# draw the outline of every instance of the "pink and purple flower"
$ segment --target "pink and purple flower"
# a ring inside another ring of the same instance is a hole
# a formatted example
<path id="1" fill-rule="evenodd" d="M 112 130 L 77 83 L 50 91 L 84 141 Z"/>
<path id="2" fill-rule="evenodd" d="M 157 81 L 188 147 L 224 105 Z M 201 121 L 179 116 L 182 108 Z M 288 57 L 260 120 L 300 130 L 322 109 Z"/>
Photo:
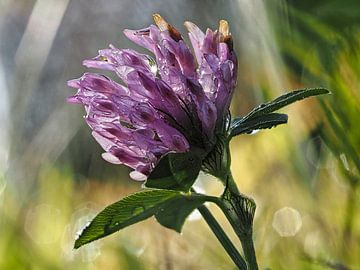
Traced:
<path id="1" fill-rule="evenodd" d="M 229 108 L 237 77 L 237 60 L 227 22 L 222 20 L 217 31 L 209 29 L 204 33 L 194 24 L 190 22 L 185 23 L 194 52 L 193 54 L 178 31 L 164 20 L 160 15 L 156 14 L 154 18 L 155 24 L 140 30 L 125 30 L 124 34 L 133 42 L 147 49 L 155 56 L 155 60 L 149 56 L 130 49 L 118 49 L 112 45 L 107 49 L 100 50 L 99 55 L 82 63 L 87 67 L 113 71 L 120 78 L 124 85 L 118 83 L 103 75 L 95 73 L 85 73 L 81 78 L 69 81 L 68 86 L 78 89 L 76 94 L 68 98 L 68 102 L 83 104 L 86 111 L 85 119 L 92 130 L 92 134 L 105 151 L 102 158 L 114 164 L 124 164 L 134 169 L 130 176 L 137 180 L 145 180 L 161 158 L 168 153 L 184 153 L 195 149 L 205 157 L 216 145 L 217 137 L 225 133 L 229 119 Z"/>

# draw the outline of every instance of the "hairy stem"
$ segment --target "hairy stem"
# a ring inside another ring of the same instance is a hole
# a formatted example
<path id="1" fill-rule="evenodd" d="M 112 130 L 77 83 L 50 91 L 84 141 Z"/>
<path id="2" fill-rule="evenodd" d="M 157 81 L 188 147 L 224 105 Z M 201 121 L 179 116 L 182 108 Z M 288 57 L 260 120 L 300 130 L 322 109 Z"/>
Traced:
<path id="1" fill-rule="evenodd" d="M 258 270 L 258 265 L 257 263 L 255 250 L 252 237 L 253 235 L 253 220 L 256 206 L 254 201 L 239 192 L 235 182 L 232 177 L 230 171 L 226 180 L 226 187 L 222 198 L 215 202 L 221 208 L 235 232 L 239 239 L 241 243 L 248 266 L 248 270 Z"/>
<path id="2" fill-rule="evenodd" d="M 240 193 L 232 176 L 230 167 L 231 163 L 231 155 L 229 147 L 229 141 L 232 137 L 218 137 L 218 142 L 215 148 L 207 157 L 203 166 L 205 167 L 205 171 L 216 177 L 224 184 L 225 188 L 224 192 L 221 198 L 212 197 L 208 199 L 216 204 L 221 208 L 239 239 L 241 243 L 248 266 L 247 270 L 258 270 L 258 268 L 254 246 L 252 238 L 253 228 L 253 222 L 256 205 L 253 200 Z"/>

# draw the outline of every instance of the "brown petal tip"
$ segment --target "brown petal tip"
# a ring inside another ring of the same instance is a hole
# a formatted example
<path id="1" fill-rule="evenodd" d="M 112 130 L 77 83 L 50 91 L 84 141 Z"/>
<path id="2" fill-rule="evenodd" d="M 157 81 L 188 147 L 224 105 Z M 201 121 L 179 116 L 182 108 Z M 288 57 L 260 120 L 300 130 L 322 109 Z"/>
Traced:
<path id="1" fill-rule="evenodd" d="M 227 37 L 229 34 L 229 26 L 227 21 L 225 20 L 220 20 L 219 23 L 219 32 L 225 37 Z"/>
<path id="2" fill-rule="evenodd" d="M 179 31 L 176 30 L 173 26 L 166 22 L 164 18 L 159 14 L 153 14 L 153 19 L 160 31 L 169 31 L 170 36 L 176 41 L 182 40 L 182 37 Z"/>
<path id="3" fill-rule="evenodd" d="M 153 19 L 155 23 L 161 31 L 165 31 L 168 30 L 169 26 L 169 25 L 160 14 L 153 14 Z"/>

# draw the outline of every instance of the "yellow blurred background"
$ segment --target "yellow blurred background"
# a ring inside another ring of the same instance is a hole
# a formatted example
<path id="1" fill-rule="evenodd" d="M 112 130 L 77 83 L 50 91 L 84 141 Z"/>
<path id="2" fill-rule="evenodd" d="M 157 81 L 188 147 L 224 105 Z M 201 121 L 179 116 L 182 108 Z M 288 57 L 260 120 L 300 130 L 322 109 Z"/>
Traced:
<path id="1" fill-rule="evenodd" d="M 255 245 L 261 269 L 360 269 L 360 208 L 359 204 L 360 164 L 360 2 L 356 0 L 299 1 L 289 0 L 270 1 L 260 0 L 209 1 L 174 0 L 130 0 L 0 0 L 0 269 L 120 269 L 124 270 L 159 269 L 236 269 L 203 220 L 195 212 L 188 220 L 181 235 L 164 228 L 151 219 L 129 227 L 111 236 L 75 250 L 73 244 L 77 231 L 107 205 L 141 188 L 141 183 L 130 180 L 127 168 L 110 164 L 101 159 L 101 151 L 83 120 L 83 108 L 67 104 L 64 99 L 73 93 L 66 85 L 67 80 L 79 77 L 86 69 L 80 65 L 83 60 L 95 56 L 98 49 L 105 48 L 111 43 L 120 48 L 130 47 L 142 50 L 123 37 L 122 30 L 143 28 L 151 23 L 152 13 L 159 13 L 182 32 L 187 39 L 182 22 L 190 19 L 204 30 L 208 27 L 215 28 L 220 19 L 228 19 L 239 61 L 239 79 L 232 105 L 232 115 L 244 115 L 253 107 L 290 90 L 307 87 L 328 87 L 333 95 L 298 102 L 283 110 L 289 117 L 289 124 L 252 135 L 243 135 L 233 139 L 231 145 L 233 174 L 241 191 L 254 198 L 257 204 L 254 229 Z M 196 184 L 210 194 L 221 195 L 222 187 L 215 179 L 201 174 Z M 218 209 L 212 204 L 208 205 L 236 245 L 240 246 L 229 225 Z"/>

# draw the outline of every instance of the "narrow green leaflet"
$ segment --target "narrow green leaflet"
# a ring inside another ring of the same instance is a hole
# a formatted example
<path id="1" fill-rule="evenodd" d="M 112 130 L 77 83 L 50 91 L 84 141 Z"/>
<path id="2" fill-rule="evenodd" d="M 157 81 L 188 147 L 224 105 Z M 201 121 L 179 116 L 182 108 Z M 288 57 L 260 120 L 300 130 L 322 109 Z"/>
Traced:
<path id="1" fill-rule="evenodd" d="M 280 124 L 284 124 L 287 123 L 287 117 L 285 114 L 281 114 L 271 113 L 282 108 L 290 104 L 308 97 L 330 93 L 327 89 L 323 88 L 310 88 L 308 89 L 303 89 L 294 91 L 283 95 L 269 102 L 261 104 L 244 117 L 235 118 L 231 123 L 230 132 L 230 137 L 245 133 L 249 133 L 254 130 L 259 129 L 270 128 Z"/>
<path id="2" fill-rule="evenodd" d="M 330 93 L 328 89 L 322 88 L 310 88 L 306 89 L 303 89 L 294 91 L 283 95 L 279 97 L 274 100 L 260 105 L 253 110 L 247 115 L 244 118 L 246 119 L 252 117 L 263 115 L 273 112 L 282 108 L 290 104 L 308 97 Z"/>
<path id="3" fill-rule="evenodd" d="M 180 233 L 182 229 L 184 223 L 189 214 L 206 201 L 209 197 L 201 195 L 192 195 L 190 196 L 179 196 L 167 202 L 161 207 L 160 211 L 155 214 L 155 216 L 158 222 L 165 227 L 172 229 Z"/>
<path id="4" fill-rule="evenodd" d="M 185 194 L 179 191 L 149 189 L 132 194 L 115 203 L 108 206 L 95 217 L 81 232 L 75 243 L 74 248 L 78 248 L 85 244 L 101 238 L 105 237 L 126 227 L 146 219 L 155 215 L 160 224 L 168 228 L 174 229 L 179 232 L 187 217 L 192 211 L 206 201 L 208 197 L 198 194 Z"/>
<path id="5" fill-rule="evenodd" d="M 231 134 L 230 135 L 231 137 L 246 133 L 247 135 L 255 130 L 264 129 L 269 129 L 278 125 L 287 123 L 288 117 L 286 114 L 271 113 L 263 116 L 253 117 L 246 119 L 242 118 L 238 118 L 234 119 L 234 124 L 236 120 L 236 122 L 231 130 Z"/>
<path id="6" fill-rule="evenodd" d="M 146 181 L 145 186 L 149 188 L 165 189 L 174 190 L 178 190 L 187 192 L 191 187 L 195 181 L 199 173 L 201 166 L 202 161 L 200 157 L 194 152 L 190 151 L 185 153 L 170 153 L 163 157 L 151 173 Z"/>

